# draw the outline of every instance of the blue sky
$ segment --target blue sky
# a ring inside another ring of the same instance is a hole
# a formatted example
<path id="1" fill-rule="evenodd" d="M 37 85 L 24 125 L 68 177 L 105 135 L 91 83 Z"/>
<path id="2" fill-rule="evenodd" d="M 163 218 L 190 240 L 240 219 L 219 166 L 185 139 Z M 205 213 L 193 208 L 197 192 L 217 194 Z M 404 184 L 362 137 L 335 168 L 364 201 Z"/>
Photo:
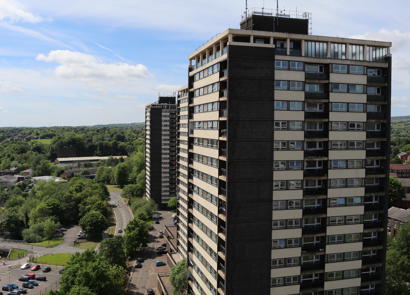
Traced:
<path id="1" fill-rule="evenodd" d="M 32 126 L 81 125 L 138 122 L 144 119 L 144 105 L 157 99 L 158 94 L 169 94 L 186 83 L 186 73 L 187 56 L 209 38 L 225 29 L 238 27 L 245 1 L 231 0 L 114 0 L 0 0 L 0 126 Z M 403 0 L 394 0 L 388 7 L 385 0 L 341 0 L 337 1 L 321 0 L 304 0 L 282 1 L 280 6 L 287 9 L 313 12 L 313 34 L 392 41 L 394 58 L 393 93 L 393 115 L 410 115 L 410 25 L 408 14 L 410 4 Z M 249 0 L 249 8 L 274 7 L 275 1 Z"/>

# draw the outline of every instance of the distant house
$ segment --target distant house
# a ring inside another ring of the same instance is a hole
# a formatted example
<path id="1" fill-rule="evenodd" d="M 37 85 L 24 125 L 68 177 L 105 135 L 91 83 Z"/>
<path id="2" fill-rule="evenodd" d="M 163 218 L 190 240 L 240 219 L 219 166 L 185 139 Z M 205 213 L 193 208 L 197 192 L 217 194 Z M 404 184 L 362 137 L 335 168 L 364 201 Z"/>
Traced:
<path id="1" fill-rule="evenodd" d="M 4 176 L 0 176 L 0 186 L 11 187 L 18 183 L 19 182 L 23 181 L 25 178 L 24 176 L 18 175 L 2 175 Z"/>
<path id="2" fill-rule="evenodd" d="M 52 181 L 57 182 L 65 182 L 67 181 L 59 177 L 53 176 L 39 176 L 37 177 L 32 177 L 32 180 L 35 182 L 41 181 L 50 182 Z"/>
<path id="3" fill-rule="evenodd" d="M 410 164 L 390 164 L 390 171 L 391 175 L 396 177 L 399 178 L 410 178 Z"/>
<path id="4" fill-rule="evenodd" d="M 31 169 L 27 169 L 20 172 L 20 174 L 24 176 L 31 176 L 32 172 L 32 170 Z"/>
<path id="5" fill-rule="evenodd" d="M 91 167 L 89 168 L 70 168 L 65 170 L 60 176 L 61 177 L 65 179 L 67 179 L 80 175 L 84 177 L 93 179 L 96 175 L 97 168 Z"/>
<path id="6" fill-rule="evenodd" d="M 410 154 L 406 152 L 401 152 L 396 156 L 399 158 L 403 161 L 405 162 L 410 160 Z"/>
<path id="7" fill-rule="evenodd" d="M 68 166 L 80 164 L 85 163 L 97 163 L 101 161 L 112 159 L 125 159 L 128 157 L 126 156 L 107 156 L 101 157 L 97 156 L 94 156 L 90 157 L 77 157 L 57 158 L 55 163 L 59 166 Z"/>
<path id="8" fill-rule="evenodd" d="M 410 209 L 405 209 L 394 207 L 392 207 L 388 209 L 388 233 L 393 236 L 396 234 L 401 225 L 409 221 L 410 219 Z"/>

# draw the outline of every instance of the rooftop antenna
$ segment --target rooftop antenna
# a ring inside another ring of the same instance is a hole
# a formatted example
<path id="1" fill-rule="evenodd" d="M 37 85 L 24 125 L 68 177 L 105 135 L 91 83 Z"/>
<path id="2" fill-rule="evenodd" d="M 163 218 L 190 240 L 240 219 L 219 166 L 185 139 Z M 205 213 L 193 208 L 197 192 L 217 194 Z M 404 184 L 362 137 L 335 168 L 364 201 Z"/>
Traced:
<path id="1" fill-rule="evenodd" d="M 245 0 L 245 16 L 247 20 L 248 14 L 248 0 Z"/>
<path id="2" fill-rule="evenodd" d="M 276 0 L 276 5 L 277 3 L 276 8 L 276 16 L 280 15 L 279 14 L 279 0 Z"/>

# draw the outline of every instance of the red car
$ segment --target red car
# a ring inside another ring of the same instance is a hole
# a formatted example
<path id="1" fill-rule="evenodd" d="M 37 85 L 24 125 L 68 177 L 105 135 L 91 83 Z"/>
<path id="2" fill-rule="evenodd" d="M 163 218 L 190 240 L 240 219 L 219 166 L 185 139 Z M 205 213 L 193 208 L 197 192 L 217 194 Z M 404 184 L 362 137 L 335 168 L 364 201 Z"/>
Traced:
<path id="1" fill-rule="evenodd" d="M 38 265 L 34 265 L 31 267 L 31 271 L 36 271 L 42 268 L 41 267 L 41 266 L 37 264 Z"/>
<path id="2" fill-rule="evenodd" d="M 31 280 L 35 279 L 36 276 L 35 273 L 31 273 L 33 272 L 26 274 L 25 276 L 29 277 Z"/>

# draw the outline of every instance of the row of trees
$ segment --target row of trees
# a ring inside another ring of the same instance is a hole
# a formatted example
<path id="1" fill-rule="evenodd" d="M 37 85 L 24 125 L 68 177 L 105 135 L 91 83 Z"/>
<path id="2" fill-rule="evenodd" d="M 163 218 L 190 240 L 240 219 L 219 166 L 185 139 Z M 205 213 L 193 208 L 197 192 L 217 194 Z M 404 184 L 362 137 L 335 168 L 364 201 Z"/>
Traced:
<path id="1" fill-rule="evenodd" d="M 49 239 L 55 234 L 57 228 L 61 226 L 68 226 L 80 223 L 92 237 L 100 234 L 107 225 L 107 221 L 111 214 L 111 210 L 108 205 L 109 195 L 105 185 L 82 178 L 74 178 L 67 182 L 40 182 L 30 189 L 22 185 L 16 186 L 11 190 L 7 192 L 6 200 L 3 208 L 0 209 L 0 234 L 8 236 L 14 239 L 23 239 L 29 242 L 37 242 Z"/>

